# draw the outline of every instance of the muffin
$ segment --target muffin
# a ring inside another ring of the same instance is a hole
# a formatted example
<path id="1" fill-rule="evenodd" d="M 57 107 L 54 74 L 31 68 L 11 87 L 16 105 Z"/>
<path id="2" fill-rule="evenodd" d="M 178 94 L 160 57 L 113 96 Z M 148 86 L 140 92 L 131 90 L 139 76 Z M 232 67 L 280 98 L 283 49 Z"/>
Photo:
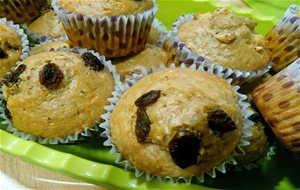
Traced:
<path id="1" fill-rule="evenodd" d="M 291 5 L 288 9 L 272 30 L 267 34 L 266 38 L 268 41 L 269 49 L 270 53 L 270 57 L 273 63 L 271 68 L 275 71 L 278 72 L 286 67 L 295 60 L 300 57 L 300 5 Z"/>
<path id="2" fill-rule="evenodd" d="M 56 40 L 50 41 L 49 42 L 47 41 L 44 43 L 38 45 L 34 47 L 30 50 L 29 55 L 35 55 L 43 52 L 47 52 L 56 50 L 62 48 L 73 48 L 73 46 L 69 40 L 65 39 L 60 39 Z"/>
<path id="3" fill-rule="evenodd" d="M 20 30 L 18 26 L 13 24 L 12 22 L 6 21 L 6 19 L 0 19 L 0 78 L 3 78 L 6 74 L 6 73 L 10 71 L 11 67 L 15 66 L 17 61 L 18 61 L 27 56 L 28 47 L 28 43 L 26 35 L 24 35 L 23 30 Z"/>
<path id="4" fill-rule="evenodd" d="M 42 15 L 29 24 L 27 32 L 30 36 L 33 39 L 38 42 L 43 41 L 46 39 L 53 39 L 58 38 L 62 36 L 66 36 L 66 34 L 62 24 L 59 18 L 56 14 L 53 9 L 49 8 L 50 9 L 45 10 Z"/>
<path id="5" fill-rule="evenodd" d="M 8 19 L 8 20 L 12 20 L 15 23 L 23 23 L 27 21 L 30 21 L 39 16 L 41 13 L 42 8 L 46 6 L 47 4 L 47 0 L 28 0 L 24 1 L 20 0 L 4 0 L 0 1 L 0 17 L 4 17 Z"/>
<path id="6" fill-rule="evenodd" d="M 257 112 L 256 112 L 251 108 L 252 111 L 254 111 L 254 114 L 250 116 L 250 120 L 254 122 L 254 126 L 253 124 L 249 129 L 251 131 L 252 135 L 246 139 L 251 143 L 248 145 L 243 147 L 242 150 L 245 153 L 235 157 L 239 166 L 246 166 L 251 163 L 253 163 L 261 159 L 267 155 L 268 147 L 268 141 L 267 136 L 264 130 L 265 127 L 261 118 Z"/>
<path id="7" fill-rule="evenodd" d="M 229 157 L 239 143 L 242 132 L 243 119 L 239 105 L 237 95 L 232 89 L 230 85 L 223 79 L 208 73 L 196 71 L 184 68 L 175 68 L 153 73 L 143 78 L 133 85 L 122 95 L 111 113 L 109 121 L 113 146 L 121 153 L 121 157 L 127 160 L 138 170 L 162 177 L 184 177 L 199 176 L 217 166 Z"/>
<path id="8" fill-rule="evenodd" d="M 3 89 L 3 105 L 7 118 L 11 120 L 12 124 L 15 129 L 16 135 L 20 132 L 42 139 L 50 139 L 59 138 L 73 140 L 78 136 L 78 133 L 85 134 L 86 130 L 93 128 L 95 122 L 100 120 L 100 115 L 105 112 L 104 107 L 114 88 L 114 81 L 110 67 L 103 57 L 90 52 L 86 52 L 81 54 L 72 52 L 62 51 L 54 51 L 52 52 L 46 52 L 31 56 L 22 61 L 16 69 L 5 78 Z"/>
<path id="9" fill-rule="evenodd" d="M 286 148 L 297 155 L 300 155 L 300 127 L 299 129 L 300 120 L 300 59 L 299 59 L 293 63 L 283 70 L 264 83 L 257 86 L 252 93 L 252 97 L 257 107 L 272 130 L 277 137 Z"/>
<path id="10" fill-rule="evenodd" d="M 268 53 L 267 44 L 262 35 L 257 34 L 254 29 L 255 29 L 256 23 L 250 19 L 235 14 L 226 8 L 220 8 L 211 13 L 188 15 L 183 15 L 173 24 L 172 35 L 173 48 L 175 48 L 176 53 L 175 62 L 176 64 L 183 63 L 189 64 L 196 63 L 201 65 L 208 63 L 214 67 L 213 69 L 226 73 L 225 76 L 231 75 L 232 79 L 244 78 L 248 79 L 259 76 L 268 71 L 269 56 Z"/>
<path id="11" fill-rule="evenodd" d="M 120 75 L 121 81 L 123 81 L 134 74 L 139 74 L 144 70 L 149 70 L 153 67 L 158 67 L 167 63 L 167 54 L 165 50 L 155 45 L 149 44 L 147 44 L 144 50 L 143 50 L 139 53 L 128 57 L 116 58 L 112 60 L 112 63 L 116 66 L 116 70 Z"/>
<path id="12" fill-rule="evenodd" d="M 157 4 L 152 0 L 139 0 L 141 1 L 129 0 L 110 1 L 104 0 L 84 0 L 52 0 L 52 6 L 61 19 L 67 34 L 72 43 L 77 46 L 98 51 L 99 53 L 108 57 L 119 57 L 137 53 L 144 48 L 149 35 L 151 26 L 157 10 Z"/>

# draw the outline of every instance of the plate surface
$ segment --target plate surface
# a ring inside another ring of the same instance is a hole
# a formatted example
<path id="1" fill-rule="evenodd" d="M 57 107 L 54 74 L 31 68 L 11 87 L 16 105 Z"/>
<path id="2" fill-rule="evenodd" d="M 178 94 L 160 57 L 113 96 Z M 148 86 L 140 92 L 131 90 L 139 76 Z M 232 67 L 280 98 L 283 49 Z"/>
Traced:
<path id="1" fill-rule="evenodd" d="M 300 187 L 300 161 L 293 161 L 289 155 L 287 155 L 285 151 L 280 148 L 276 150 L 277 154 L 273 160 L 264 162 L 262 168 L 247 171 L 223 174 L 217 172 L 217 179 L 212 179 L 206 178 L 205 183 L 200 185 L 195 182 L 191 185 L 180 183 L 173 186 L 170 182 L 166 181 L 160 184 L 155 180 L 147 183 L 144 177 L 136 178 L 133 172 L 124 171 L 122 165 L 115 163 L 116 156 L 109 154 L 109 149 L 102 146 L 103 139 L 95 138 L 88 142 L 82 142 L 71 145 L 42 145 L 16 137 L 4 130 L 4 126 L 0 125 L 0 151 L 2 151 L 34 164 L 92 183 L 115 189 L 180 189 L 184 190 L 220 188 L 231 189 L 273 189 L 278 186 L 278 189 L 293 189 L 293 187 Z M 208 2 L 192 1 L 182 0 L 184 1 L 158 0 L 159 6 L 159 11 L 157 17 L 169 28 L 178 16 L 185 13 L 202 12 L 212 11 L 219 6 Z M 258 22 L 257 31 L 262 34 L 266 34 L 273 26 L 276 21 L 275 17 L 264 16 L 255 11 L 238 9 L 232 6 L 228 6 L 236 13 L 252 18 Z"/>

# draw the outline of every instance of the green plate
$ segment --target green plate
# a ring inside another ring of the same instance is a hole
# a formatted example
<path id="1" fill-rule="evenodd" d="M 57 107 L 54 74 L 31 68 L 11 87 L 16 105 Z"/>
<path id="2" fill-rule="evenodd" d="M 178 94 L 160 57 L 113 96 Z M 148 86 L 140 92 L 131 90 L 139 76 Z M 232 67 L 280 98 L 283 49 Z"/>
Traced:
<path id="1" fill-rule="evenodd" d="M 291 4 L 300 4 L 300 1 L 298 0 L 271 0 L 273 1 L 267 0 L 244 0 L 251 8 L 257 11 L 262 13 L 264 15 L 274 16 L 276 19 L 277 20 L 281 18 L 281 17 Z"/>
<path id="2" fill-rule="evenodd" d="M 300 162 L 292 160 L 290 156 L 286 154 L 286 152 L 280 148 L 276 150 L 276 155 L 273 160 L 264 162 L 262 167 L 250 171 L 222 174 L 217 172 L 217 179 L 211 179 L 207 177 L 204 184 L 198 184 L 194 181 L 192 185 L 187 185 L 183 183 L 179 183 L 172 185 L 168 180 L 160 184 L 155 180 L 147 183 L 144 177 L 136 178 L 133 172 L 123 170 L 123 165 L 119 164 L 115 164 L 116 156 L 109 154 L 109 149 L 102 146 L 103 139 L 99 138 L 92 139 L 87 142 L 82 142 L 71 145 L 42 145 L 32 142 L 24 140 L 4 131 L 4 126 L 0 125 L 0 150 L 7 153 L 29 162 L 82 180 L 88 182 L 114 189 L 143 189 L 147 190 L 154 189 L 180 189 L 184 190 L 220 188 L 231 189 L 295 189 L 295 187 L 300 187 Z M 179 1 L 157 0 L 160 6 L 157 17 L 169 28 L 178 16 L 185 13 L 202 12 L 212 11 L 221 5 L 200 1 L 191 1 L 185 0 Z M 259 23 L 257 29 L 261 34 L 265 34 L 272 28 L 275 23 L 276 18 L 264 16 L 255 11 L 247 9 L 239 9 L 233 6 L 229 6 L 234 12 L 251 18 L 255 20 Z"/>

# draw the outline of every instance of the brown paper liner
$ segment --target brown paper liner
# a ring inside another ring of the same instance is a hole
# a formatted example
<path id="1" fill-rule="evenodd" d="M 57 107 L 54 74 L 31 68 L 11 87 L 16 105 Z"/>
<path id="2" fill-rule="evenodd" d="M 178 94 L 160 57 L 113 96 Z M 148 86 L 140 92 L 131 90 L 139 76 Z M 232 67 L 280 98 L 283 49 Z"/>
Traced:
<path id="1" fill-rule="evenodd" d="M 272 68 L 274 71 L 278 72 L 286 67 L 295 60 L 300 57 L 300 6 L 292 5 L 288 9 L 281 18 L 273 29 L 267 34 L 266 38 L 269 43 L 269 49 L 271 57 L 273 63 Z"/>
<path id="2" fill-rule="evenodd" d="M 291 65 L 274 76 L 266 82 L 256 87 L 252 93 L 253 100 L 274 133 L 285 147 L 292 152 L 296 153 L 300 155 L 300 58 L 292 64 Z"/>

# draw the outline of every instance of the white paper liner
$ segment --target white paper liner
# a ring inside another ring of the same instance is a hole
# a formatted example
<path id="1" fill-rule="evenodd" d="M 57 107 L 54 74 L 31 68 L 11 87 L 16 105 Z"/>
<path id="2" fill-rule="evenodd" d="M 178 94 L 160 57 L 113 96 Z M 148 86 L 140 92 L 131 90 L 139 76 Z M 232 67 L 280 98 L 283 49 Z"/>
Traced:
<path id="1" fill-rule="evenodd" d="M 160 47 L 163 47 L 166 41 L 170 36 L 170 32 L 168 32 L 166 28 L 161 21 L 160 21 L 156 18 L 154 18 L 152 25 L 153 28 L 160 33 L 159 39 L 154 43 L 156 45 Z"/>
<path id="2" fill-rule="evenodd" d="M 271 66 L 271 63 L 264 68 L 260 70 L 254 71 L 245 71 L 222 67 L 221 65 L 215 64 L 209 60 L 202 56 L 194 52 L 190 49 L 186 47 L 184 42 L 178 37 L 178 27 L 184 23 L 193 19 L 194 14 L 186 14 L 179 17 L 177 21 L 173 24 L 171 32 L 171 39 L 172 43 L 170 52 L 174 53 L 175 59 L 174 63 L 179 64 L 184 63 L 190 65 L 194 63 L 198 66 L 198 65 L 203 67 L 208 70 L 212 71 L 212 73 L 221 77 L 225 79 L 231 78 L 233 79 L 232 84 L 235 85 L 242 85 L 246 82 L 250 82 L 261 76 L 270 70 Z"/>
<path id="3" fill-rule="evenodd" d="M 173 185 L 179 181 L 183 181 L 189 185 L 194 177 L 200 182 L 204 182 L 204 178 L 205 174 L 215 179 L 217 171 L 222 173 L 226 173 L 226 164 L 236 165 L 237 163 L 234 157 L 237 155 L 242 155 L 235 151 L 225 160 L 220 164 L 209 171 L 204 173 L 200 176 L 182 177 L 172 177 L 168 176 L 164 177 L 144 172 L 139 169 L 134 167 L 130 162 L 124 159 L 121 154 L 117 149 L 117 147 L 113 144 L 111 135 L 110 124 L 110 116 L 115 106 L 119 99 L 125 91 L 142 78 L 152 73 L 170 68 L 176 68 L 175 64 L 171 64 L 168 68 L 163 65 L 158 68 L 152 68 L 151 71 L 144 70 L 140 75 L 134 74 L 133 78 L 127 79 L 125 84 L 117 84 L 113 93 L 113 97 L 108 99 L 111 104 L 104 108 L 108 111 L 100 117 L 105 121 L 100 124 L 100 128 L 105 129 L 101 136 L 108 139 L 104 142 L 104 146 L 108 146 L 111 147 L 110 153 L 118 156 L 116 163 L 121 163 L 125 164 L 125 170 L 132 170 L 135 172 L 135 176 L 140 178 L 144 173 L 148 182 L 155 178 L 160 182 L 167 180 L 169 180 Z M 255 113 L 249 110 L 250 103 L 246 102 L 247 96 L 241 94 L 237 92 L 240 86 L 232 86 L 233 90 L 237 93 L 239 98 L 238 102 L 240 106 L 243 119 L 243 128 L 241 137 L 240 141 L 236 147 L 241 152 L 243 146 L 249 145 L 251 143 L 246 139 L 253 133 L 248 129 L 255 124 L 248 118 Z M 204 66 L 197 67 L 194 63 L 188 68 L 192 70 L 204 71 Z M 181 64 L 180 67 L 187 68 L 187 66 L 185 64 Z M 225 80 L 230 84 L 233 80 L 229 78 L 230 79 Z"/>
<path id="4" fill-rule="evenodd" d="M 9 21 L 5 18 L 0 18 L 0 23 L 1 23 L 15 30 L 19 35 L 21 39 L 22 45 L 22 54 L 20 58 L 20 60 L 24 60 L 27 56 L 28 58 L 29 46 L 29 42 L 27 38 L 27 37 L 24 32 L 19 26 L 20 25 L 15 24 L 11 21 Z"/>
<path id="5" fill-rule="evenodd" d="M 0 17 L 5 17 L 15 22 L 16 23 L 21 23 L 32 20 L 40 14 L 42 8 L 47 5 L 47 0 L 25 0 L 27 1 L 21 0 L 8 0 L 6 6 L 0 7 Z"/>
<path id="6" fill-rule="evenodd" d="M 97 16 L 77 14 L 69 11 L 59 6 L 58 0 L 52 0 L 52 7 L 60 18 L 68 36 L 74 45 L 98 51 L 99 53 L 108 57 L 120 57 L 136 53 L 143 49 L 144 49 L 151 27 L 153 20 L 158 9 L 158 5 L 153 1 L 153 7 L 146 11 L 140 13 L 134 14 L 115 16 Z M 131 23 L 129 28 L 127 27 L 127 23 Z"/>
<path id="7" fill-rule="evenodd" d="M 299 11 L 300 13 L 300 5 L 291 5 L 284 14 L 271 31 L 267 34 L 266 38 L 269 42 L 269 48 L 273 50 L 271 54 L 272 56 L 273 69 L 277 72 L 286 67 L 295 60 L 299 57 L 300 45 L 300 15 L 296 13 Z M 288 46 L 289 50 L 285 50 Z"/>
<path id="8" fill-rule="evenodd" d="M 2 87 L 1 85 L 0 90 L 0 119 L 4 120 L 0 123 L 7 127 L 6 130 L 12 133 L 17 136 L 27 140 L 37 142 L 41 144 L 56 144 L 61 143 L 63 144 L 68 143 L 72 143 L 76 141 L 80 140 L 85 137 L 89 137 L 91 136 L 93 132 L 95 132 L 99 131 L 99 122 L 95 121 L 93 125 L 94 126 L 90 128 L 88 127 L 84 128 L 82 132 L 77 132 L 73 135 L 68 135 L 64 137 L 46 138 L 36 136 L 19 131 L 18 129 L 13 126 L 13 124 L 10 119 L 7 118 L 4 111 L 2 101 L 3 103 L 4 96 L 3 98 Z M 106 59 L 105 57 L 92 50 L 83 49 L 79 48 L 59 48 L 58 51 L 73 51 L 71 52 L 82 54 L 86 52 L 90 52 L 91 53 L 95 56 L 102 62 L 112 75 L 114 79 L 115 83 L 115 85 L 120 83 L 120 77 L 118 73 L 116 73 L 116 69 L 114 65 L 112 65 L 111 61 Z M 17 64 L 19 65 L 23 62 L 19 62 Z M 12 70 L 14 69 L 13 67 Z"/>

